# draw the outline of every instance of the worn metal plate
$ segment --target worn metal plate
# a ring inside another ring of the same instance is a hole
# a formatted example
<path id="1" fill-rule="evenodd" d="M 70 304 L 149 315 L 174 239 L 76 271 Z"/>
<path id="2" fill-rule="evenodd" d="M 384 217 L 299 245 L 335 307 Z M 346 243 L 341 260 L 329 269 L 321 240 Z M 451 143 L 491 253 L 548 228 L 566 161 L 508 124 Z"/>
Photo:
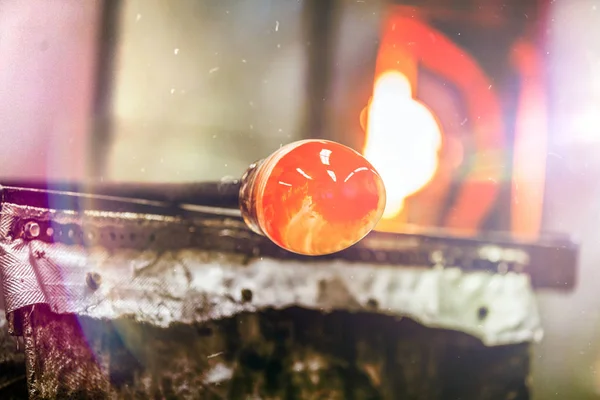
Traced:
<path id="1" fill-rule="evenodd" d="M 36 304 L 47 304 L 54 313 L 69 313 L 101 319 L 113 319 L 129 316 L 140 322 L 166 327 L 173 323 L 193 323 L 233 316 L 242 312 L 297 306 L 318 310 L 370 311 L 398 317 L 409 317 L 427 326 L 459 330 L 474 335 L 490 346 L 539 340 L 542 330 L 528 274 L 513 271 L 465 270 L 455 265 L 444 265 L 440 259 L 436 268 L 427 268 L 382 260 L 377 264 L 339 259 L 312 259 L 308 262 L 262 254 L 259 240 L 255 252 L 241 253 L 236 245 L 257 238 L 237 220 L 184 220 L 173 217 L 128 213 L 86 212 L 81 214 L 4 204 L 0 229 L 1 268 L 8 312 Z M 528 255 L 522 250 L 503 250 L 498 248 L 486 251 L 498 251 L 514 263 L 526 264 Z M 39 233 L 33 241 L 27 237 L 24 226 L 33 222 L 38 226 Z M 391 253 L 376 249 L 374 257 L 381 253 L 389 257 Z M 478 249 L 485 256 L 486 247 Z"/>
<path id="2" fill-rule="evenodd" d="M 102 211 L 65 207 L 48 208 L 4 202 L 0 214 L 0 267 L 10 334 L 24 338 L 30 398 L 249 398 L 398 399 L 444 399 L 450 396 L 468 399 L 528 398 L 529 343 L 541 339 L 542 333 L 533 287 L 568 288 L 574 281 L 575 247 L 566 242 L 520 243 L 496 238 L 470 239 L 428 234 L 372 234 L 348 250 L 326 257 L 304 257 L 287 253 L 249 230 L 239 218 L 205 214 L 162 214 L 151 207 Z M 551 266 L 549 275 L 535 278 L 539 263 L 546 258 Z M 452 383 L 460 380 L 458 375 L 475 377 L 467 386 L 458 387 Z M 65 205 L 54 197 L 53 205 Z"/>

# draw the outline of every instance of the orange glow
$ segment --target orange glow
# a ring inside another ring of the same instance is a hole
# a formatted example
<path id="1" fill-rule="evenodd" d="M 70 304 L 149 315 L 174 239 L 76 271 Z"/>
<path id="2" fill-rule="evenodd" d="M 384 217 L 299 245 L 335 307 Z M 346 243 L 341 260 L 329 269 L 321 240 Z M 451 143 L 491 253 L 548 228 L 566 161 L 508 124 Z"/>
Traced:
<path id="1" fill-rule="evenodd" d="M 511 206 L 511 231 L 519 236 L 534 239 L 538 236 L 541 228 L 546 168 L 546 134 L 547 130 L 546 121 L 546 109 L 541 63 L 535 48 L 531 43 L 520 41 L 513 47 L 513 61 L 520 73 L 522 85 L 515 130 Z"/>
<path id="2" fill-rule="evenodd" d="M 368 109 L 367 138 L 363 154 L 371 160 L 380 173 L 387 188 L 387 203 L 383 217 L 387 219 L 397 216 L 403 208 L 405 199 L 419 190 L 431 180 L 438 168 L 438 155 L 441 145 L 441 130 L 434 116 L 426 106 L 413 98 L 411 85 L 407 77 L 397 70 L 389 70 L 377 78 L 374 86 L 373 97 Z"/>
<path id="3" fill-rule="evenodd" d="M 441 129 L 435 118 L 423 104 L 414 99 L 419 68 L 424 68 L 444 79 L 458 90 L 467 112 L 465 122 L 469 127 L 474 154 L 469 155 L 470 169 L 462 182 L 461 187 L 442 222 L 443 226 L 467 234 L 475 234 L 493 205 L 503 178 L 505 136 L 500 105 L 492 82 L 473 58 L 444 35 L 401 7 L 393 7 L 382 29 L 382 39 L 377 58 L 373 98 L 368 110 L 360 116 L 367 133 L 364 154 L 380 171 L 388 193 L 388 206 L 384 215 L 387 221 L 396 221 L 382 230 L 400 230 L 400 218 L 389 218 L 401 211 L 404 198 L 407 203 L 415 196 L 425 196 L 418 199 L 421 208 L 426 204 L 432 208 L 441 209 L 440 204 L 447 200 L 452 176 L 448 156 L 457 146 L 441 136 Z M 413 218 L 418 225 L 421 220 L 436 224 L 431 218 L 421 215 Z M 401 95 L 400 86 L 412 90 Z M 411 212 L 407 206 L 403 219 Z"/>

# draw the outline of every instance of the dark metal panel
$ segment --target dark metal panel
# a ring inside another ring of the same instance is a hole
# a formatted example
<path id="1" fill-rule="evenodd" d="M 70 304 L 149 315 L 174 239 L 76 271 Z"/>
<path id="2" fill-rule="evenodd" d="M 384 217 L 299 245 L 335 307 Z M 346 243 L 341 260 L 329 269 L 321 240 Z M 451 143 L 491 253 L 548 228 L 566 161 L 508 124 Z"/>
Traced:
<path id="1" fill-rule="evenodd" d="M 163 329 L 140 325 L 131 320 L 100 321 L 68 315 L 56 315 L 43 306 L 24 310 L 25 339 L 29 364 L 33 369 L 29 375 L 31 399 L 80 398 L 124 398 L 239 399 L 255 398 L 300 399 L 321 398 L 347 400 L 379 399 L 384 400 L 408 399 L 439 400 L 458 398 L 467 400 L 528 399 L 529 344 L 524 344 L 489 348 L 465 334 L 425 328 L 409 320 L 400 320 L 376 314 L 335 312 L 329 314 L 297 308 L 240 315 L 202 324 L 176 325 Z"/>

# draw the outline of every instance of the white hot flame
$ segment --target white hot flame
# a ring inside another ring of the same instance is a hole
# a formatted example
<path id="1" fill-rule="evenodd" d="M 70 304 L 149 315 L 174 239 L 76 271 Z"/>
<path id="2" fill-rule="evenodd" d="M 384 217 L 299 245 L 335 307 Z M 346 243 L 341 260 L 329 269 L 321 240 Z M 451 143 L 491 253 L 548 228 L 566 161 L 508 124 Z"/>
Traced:
<path id="1" fill-rule="evenodd" d="M 436 119 L 428 108 L 413 98 L 410 82 L 404 75 L 397 71 L 389 71 L 380 76 L 375 82 L 372 101 L 369 106 L 367 126 L 367 137 L 364 154 L 379 172 L 386 186 L 387 203 L 383 218 L 392 218 L 402 211 L 405 199 L 425 186 L 433 177 L 438 167 L 438 153 L 442 144 L 441 130 Z"/>

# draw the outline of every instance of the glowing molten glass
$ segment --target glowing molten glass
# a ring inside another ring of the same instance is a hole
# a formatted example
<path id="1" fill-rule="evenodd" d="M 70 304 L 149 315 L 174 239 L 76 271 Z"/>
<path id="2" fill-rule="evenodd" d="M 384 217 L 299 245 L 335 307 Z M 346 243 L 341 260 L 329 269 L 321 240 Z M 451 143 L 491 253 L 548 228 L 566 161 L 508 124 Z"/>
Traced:
<path id="1" fill-rule="evenodd" d="M 385 208 L 386 196 L 383 181 L 373 167 L 363 156 L 351 149 L 335 142 L 320 140 L 306 140 L 293 143 L 281 148 L 266 159 L 251 167 L 243 178 L 240 193 L 240 205 L 245 222 L 256 232 L 265 235 L 282 248 L 292 252 L 307 255 L 324 255 L 342 250 L 358 242 L 376 226 Z"/>

